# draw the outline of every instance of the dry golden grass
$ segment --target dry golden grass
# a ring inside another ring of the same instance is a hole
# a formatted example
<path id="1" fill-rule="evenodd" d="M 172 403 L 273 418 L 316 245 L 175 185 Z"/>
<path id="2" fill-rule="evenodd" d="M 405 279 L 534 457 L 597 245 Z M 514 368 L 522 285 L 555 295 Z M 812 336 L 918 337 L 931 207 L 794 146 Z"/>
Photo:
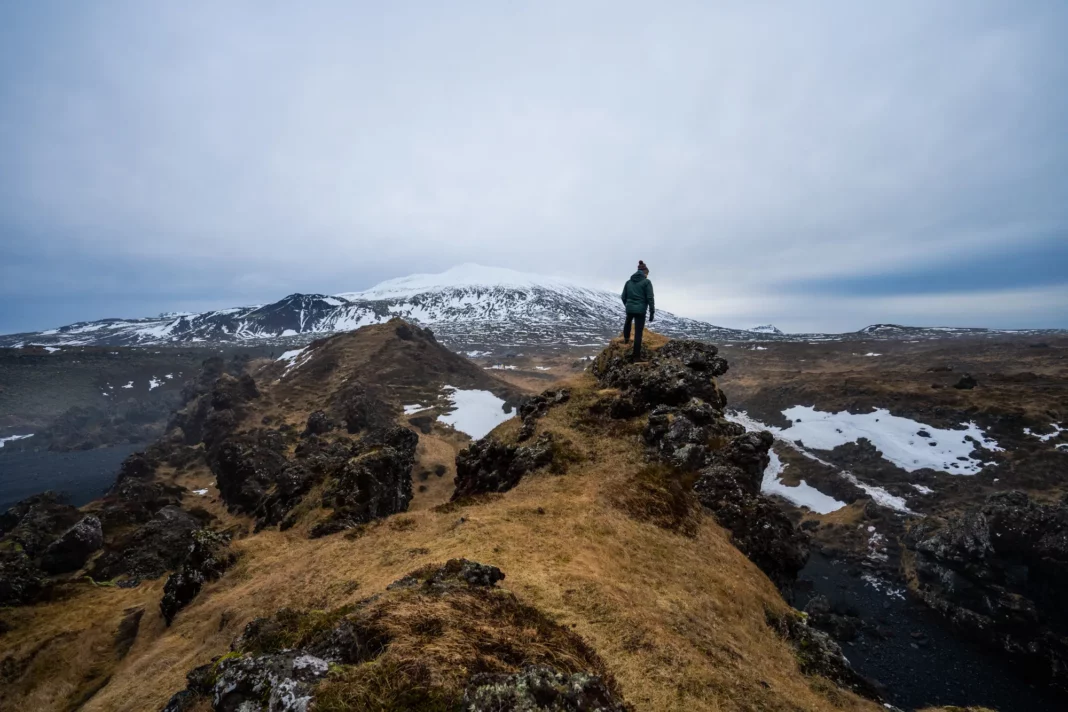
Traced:
<path id="1" fill-rule="evenodd" d="M 236 567 L 211 585 L 166 628 L 157 609 L 163 581 L 143 584 L 138 590 L 86 589 L 66 601 L 4 614 L 15 629 L 4 636 L 5 653 L 24 656 L 39 642 L 61 636 L 38 663 L 51 669 L 24 679 L 38 683 L 0 692 L 2 709 L 63 710 L 102 654 L 85 654 L 113 636 L 123 609 L 138 604 L 147 608 L 140 633 L 129 654 L 108 671 L 111 680 L 84 705 L 86 712 L 159 710 L 171 694 L 185 686 L 185 672 L 223 653 L 248 621 L 284 607 L 327 610 L 350 604 L 384 590 L 389 583 L 426 564 L 462 557 L 498 566 L 508 575 L 501 587 L 588 642 L 636 710 L 769 710 L 880 710 L 880 706 L 799 674 L 793 651 L 765 624 L 765 609 L 783 611 L 787 606 L 769 580 L 730 543 L 729 536 L 706 515 L 697 516 L 685 535 L 634 516 L 633 507 L 621 507 L 646 463 L 632 425 L 590 423 L 587 406 L 600 396 L 592 379 L 584 375 L 571 384 L 576 392 L 569 405 L 553 409 L 537 426 L 572 442 L 578 456 L 565 474 L 539 473 L 526 477 L 513 491 L 466 506 L 433 507 L 429 494 L 409 511 L 350 538 L 344 534 L 310 541 L 301 525 L 286 532 L 266 531 L 233 542 L 241 557 Z M 431 462 L 443 459 L 452 445 L 428 437 L 420 454 Z M 410 616 L 433 614 L 430 604 L 411 607 Z M 503 437 L 514 437 L 515 422 L 500 426 Z M 15 702 L 22 695 L 33 704 Z"/>

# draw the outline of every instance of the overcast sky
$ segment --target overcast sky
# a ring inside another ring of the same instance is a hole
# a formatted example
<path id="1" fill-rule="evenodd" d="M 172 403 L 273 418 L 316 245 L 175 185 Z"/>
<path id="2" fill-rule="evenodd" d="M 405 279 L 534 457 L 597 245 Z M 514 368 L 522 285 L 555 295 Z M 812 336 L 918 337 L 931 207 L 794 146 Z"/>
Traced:
<path id="1" fill-rule="evenodd" d="M 1068 4 L 1062 0 L 838 2 L 325 2 L 31 2 L 0 4 L 0 332 L 47 328 L 79 320 L 272 301 L 294 291 L 333 293 L 363 289 L 381 280 L 470 261 L 574 278 L 616 291 L 641 258 L 650 265 L 660 308 L 730 327 L 772 322 L 787 330 L 852 330 L 873 322 L 1068 328 Z"/>

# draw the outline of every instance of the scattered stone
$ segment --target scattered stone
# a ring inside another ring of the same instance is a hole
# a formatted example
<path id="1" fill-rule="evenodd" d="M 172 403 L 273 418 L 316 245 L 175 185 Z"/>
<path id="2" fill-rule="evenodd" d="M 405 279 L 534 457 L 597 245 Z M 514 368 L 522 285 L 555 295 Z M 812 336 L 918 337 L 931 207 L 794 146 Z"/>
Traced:
<path id="1" fill-rule="evenodd" d="M 979 385 L 977 380 L 969 374 L 965 374 L 952 386 L 956 389 L 964 390 L 965 389 L 969 390 L 973 389 Z"/>

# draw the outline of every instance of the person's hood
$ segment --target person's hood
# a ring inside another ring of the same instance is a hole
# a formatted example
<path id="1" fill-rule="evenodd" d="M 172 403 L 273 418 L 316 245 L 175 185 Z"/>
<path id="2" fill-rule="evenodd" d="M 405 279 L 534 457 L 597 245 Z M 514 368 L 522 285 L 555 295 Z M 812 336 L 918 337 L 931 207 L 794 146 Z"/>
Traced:
<path id="1" fill-rule="evenodd" d="M 636 283 L 640 282 L 648 278 L 646 276 L 640 269 L 631 276 L 630 280 Z"/>

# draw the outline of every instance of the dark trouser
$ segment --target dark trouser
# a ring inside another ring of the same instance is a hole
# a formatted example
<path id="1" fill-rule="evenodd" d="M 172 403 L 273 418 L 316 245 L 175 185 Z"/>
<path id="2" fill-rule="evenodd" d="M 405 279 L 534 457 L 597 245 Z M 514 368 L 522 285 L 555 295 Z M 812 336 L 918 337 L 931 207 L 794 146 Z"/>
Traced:
<path id="1" fill-rule="evenodd" d="M 646 319 L 646 314 L 634 314 L 628 313 L 626 317 L 623 334 L 625 342 L 629 341 L 631 336 L 632 321 L 635 327 L 633 357 L 636 359 L 640 357 L 643 333 Z"/>

